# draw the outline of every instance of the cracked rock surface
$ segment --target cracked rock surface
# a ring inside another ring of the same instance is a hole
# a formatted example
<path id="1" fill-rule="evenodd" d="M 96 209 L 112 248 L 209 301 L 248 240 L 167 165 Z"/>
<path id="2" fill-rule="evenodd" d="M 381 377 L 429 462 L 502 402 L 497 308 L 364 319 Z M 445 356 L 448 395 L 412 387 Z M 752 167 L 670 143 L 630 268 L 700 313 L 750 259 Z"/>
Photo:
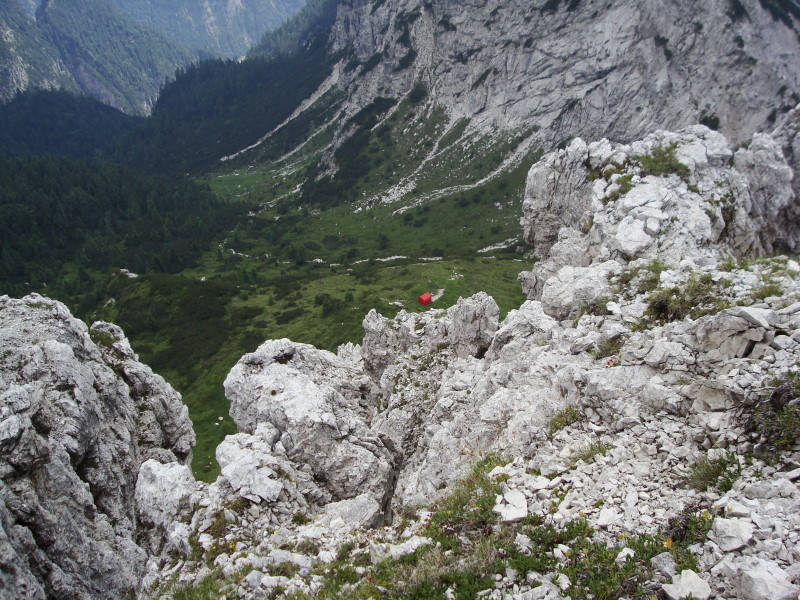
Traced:
<path id="1" fill-rule="evenodd" d="M 167 462 L 186 470 L 195 441 L 187 410 L 177 393 L 147 367 L 139 363 L 118 327 L 97 322 L 90 331 L 84 323 L 72 317 L 63 305 L 35 294 L 16 300 L 0 296 L 0 546 L 0 584 L 19 598 L 119 598 L 138 589 L 148 555 L 145 547 L 151 535 L 137 511 L 135 497 L 138 472 L 144 460 Z"/>

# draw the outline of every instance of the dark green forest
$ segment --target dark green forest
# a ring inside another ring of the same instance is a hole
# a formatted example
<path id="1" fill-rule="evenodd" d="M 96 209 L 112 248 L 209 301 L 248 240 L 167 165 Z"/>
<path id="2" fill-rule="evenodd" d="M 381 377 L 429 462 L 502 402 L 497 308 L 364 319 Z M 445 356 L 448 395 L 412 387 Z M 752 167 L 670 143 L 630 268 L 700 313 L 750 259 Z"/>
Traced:
<path id="1" fill-rule="evenodd" d="M 248 58 L 270 58 L 280 56 L 292 56 L 297 54 L 313 37 L 326 30 L 334 23 L 339 0 L 308 0 L 301 10 L 275 30 L 266 33 L 259 42 L 248 53 Z"/>
<path id="2" fill-rule="evenodd" d="M 89 322 L 100 318 L 121 324 L 144 360 L 185 394 L 198 435 L 195 472 L 206 479 L 215 477 L 214 449 L 225 434 L 233 433 L 230 422 L 212 428 L 227 410 L 220 382 L 238 357 L 272 335 L 265 320 L 250 321 L 258 311 L 237 304 L 256 289 L 300 289 L 286 286 L 296 279 L 312 282 L 324 274 L 294 267 L 289 272 L 270 262 L 268 276 L 253 265 L 243 266 L 236 255 L 220 250 L 220 245 L 258 205 L 212 191 L 203 180 L 221 157 L 253 143 L 285 119 L 323 81 L 337 59 L 328 52 L 326 31 L 336 2 L 324 0 L 328 13 L 305 11 L 280 35 L 304 48 L 287 58 L 260 56 L 243 61 L 206 60 L 178 70 L 161 91 L 150 118 L 133 118 L 87 97 L 65 92 L 33 92 L 20 94 L 0 108 L 0 294 L 19 296 L 35 291 L 66 303 L 75 315 Z M 128 53 L 146 51 L 129 39 L 128 32 L 111 28 L 99 36 L 70 37 L 63 22 L 63 31 L 54 26 L 47 33 L 59 44 L 98 52 L 97 75 L 106 70 L 134 78 L 140 75 L 102 60 L 107 43 L 129 44 Z M 191 271 L 210 259 L 219 265 L 206 277 Z M 282 135 L 304 136 L 295 124 Z M 341 330 L 334 333 L 332 342 L 350 337 Z M 301 129 L 316 121 L 312 117 Z"/>
<path id="3" fill-rule="evenodd" d="M 175 273 L 192 264 L 213 238 L 232 223 L 236 210 L 220 202 L 208 188 L 186 180 L 144 175 L 140 172 L 118 165 L 40 156 L 36 157 L 7 157 L 0 160 L 0 292 L 15 295 L 46 290 L 45 285 L 72 298 L 80 297 L 89 286 L 89 271 L 104 272 L 113 267 L 125 268 L 137 273 Z"/>
<path id="4" fill-rule="evenodd" d="M 44 4 L 37 13 L 35 24 L 42 37 L 57 51 L 60 58 L 72 73 L 78 73 L 76 80 L 82 91 L 133 114 L 144 114 L 147 106 L 156 98 L 161 83 L 174 72 L 175 65 L 187 64 L 199 58 L 198 53 L 180 47 L 157 31 L 140 26 L 115 7 L 98 0 L 61 0 Z"/>
<path id="5" fill-rule="evenodd" d="M 207 169 L 222 157 L 232 154 L 254 143 L 288 117 L 301 101 L 310 95 L 328 75 L 337 59 L 328 52 L 325 34 L 317 33 L 311 38 L 304 53 L 282 59 L 255 58 L 244 61 L 216 60 L 204 61 L 178 71 L 174 80 L 164 87 L 151 116 L 142 126 L 120 141 L 112 156 L 115 161 L 132 163 L 149 172 L 196 173 Z"/>
<path id="6" fill-rule="evenodd" d="M 43 154 L 73 158 L 95 158 L 121 136 L 130 132 L 145 120 L 125 114 L 92 98 L 63 91 L 29 91 L 19 94 L 9 102 L 0 106 L 0 154 L 27 155 Z"/>

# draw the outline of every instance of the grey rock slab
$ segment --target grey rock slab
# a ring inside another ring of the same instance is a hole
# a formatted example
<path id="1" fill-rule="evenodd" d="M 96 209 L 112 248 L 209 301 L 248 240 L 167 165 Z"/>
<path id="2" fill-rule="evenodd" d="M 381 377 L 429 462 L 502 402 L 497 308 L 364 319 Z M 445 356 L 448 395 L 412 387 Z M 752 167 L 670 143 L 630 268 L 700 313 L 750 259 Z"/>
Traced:
<path id="1" fill-rule="evenodd" d="M 670 577 L 677 575 L 677 564 L 671 553 L 667 552 L 664 552 L 651 558 L 650 562 L 653 568 L 664 575 Z"/>
<path id="2" fill-rule="evenodd" d="M 734 518 L 729 519 L 717 517 L 714 521 L 711 531 L 708 534 L 709 539 L 715 542 L 723 552 L 730 552 L 744 547 L 752 540 L 755 528 L 752 522 L 749 520 Z"/>
<path id="3" fill-rule="evenodd" d="M 528 514 L 527 498 L 522 492 L 516 489 L 506 491 L 501 495 L 497 497 L 497 501 L 492 511 L 498 514 L 502 522 L 515 522 L 524 519 Z"/>
<path id="4" fill-rule="evenodd" d="M 774 562 L 757 558 L 753 558 L 740 565 L 740 571 L 734 580 L 735 584 L 734 591 L 739 597 L 757 600 L 783 600 L 788 599 L 795 600 L 800 594 L 800 586 L 792 584 L 788 575 L 779 565 Z"/>
<path id="5" fill-rule="evenodd" d="M 381 508 L 378 502 L 369 494 L 362 494 L 354 498 L 331 503 L 326 505 L 323 510 L 323 520 L 330 523 L 336 519 L 341 519 L 346 526 L 352 528 L 356 528 L 368 526 L 375 523 L 381 512 Z"/>
<path id="6" fill-rule="evenodd" d="M 183 512 L 187 512 L 191 507 L 191 499 L 196 490 L 196 482 L 188 466 L 177 463 L 171 463 L 163 464 L 151 459 L 143 463 L 140 468 L 135 490 L 135 496 L 139 516 L 147 524 L 165 529 Z"/>
<path id="7" fill-rule="evenodd" d="M 665 584 L 662 588 L 669 600 L 685 600 L 690 597 L 694 600 L 708 600 L 712 594 L 711 586 L 702 578 L 698 574 L 691 570 L 683 570 L 678 577 L 673 577 L 673 584 Z"/>
<path id="8" fill-rule="evenodd" d="M 376 564 L 384 560 L 389 559 L 396 560 L 401 557 L 412 553 L 422 547 L 430 545 L 433 543 L 430 538 L 417 536 L 414 536 L 399 544 L 390 544 L 374 543 L 370 545 L 370 558 L 372 563 Z"/>

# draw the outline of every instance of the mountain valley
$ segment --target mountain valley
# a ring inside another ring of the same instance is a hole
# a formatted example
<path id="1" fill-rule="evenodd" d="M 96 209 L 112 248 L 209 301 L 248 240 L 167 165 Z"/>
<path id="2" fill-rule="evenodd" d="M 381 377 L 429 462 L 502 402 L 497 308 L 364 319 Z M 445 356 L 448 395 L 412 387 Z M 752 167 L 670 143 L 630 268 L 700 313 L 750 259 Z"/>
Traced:
<path id="1" fill-rule="evenodd" d="M 241 56 L 244 46 L 214 34 L 210 23 L 235 23 L 242 44 L 257 41 L 255 9 L 207 0 L 202 17 L 187 3 L 172 3 L 192 26 L 157 38 L 184 53 L 174 78 L 133 103 L 101 98 L 138 118 L 66 92 L 27 92 L 0 106 L 0 295 L 0 395 L 2 583 L 25 597 L 429 598 L 797 598 L 800 589 L 797 391 L 800 221 L 800 5 L 794 0 L 703 0 L 694 3 L 581 0 L 496 1 L 313 0 L 239 59 L 190 62 L 207 53 Z M 26 66 L 8 52 L 3 91 L 25 78 L 76 92 L 71 68 L 48 58 Z M 44 8 L 13 2 L 2 38 L 50 52 L 30 18 Z M 172 18 L 162 3 L 105 2 L 147 31 Z M 65 522 L 56 519 L 50 477 L 64 486 Z M 112 61 L 102 68 L 140 82 L 142 75 Z M 128 94 L 97 75 L 86 75 L 118 99 Z M 153 82 L 170 76 L 153 55 Z M 46 3 L 53 15 L 72 6 L 64 0 Z M 76 551 L 65 558 L 58 539 L 70 539 Z M 416 301 L 424 291 L 437 298 L 429 309 Z M 262 10 L 286 17 L 290 9 L 271 4 Z"/>

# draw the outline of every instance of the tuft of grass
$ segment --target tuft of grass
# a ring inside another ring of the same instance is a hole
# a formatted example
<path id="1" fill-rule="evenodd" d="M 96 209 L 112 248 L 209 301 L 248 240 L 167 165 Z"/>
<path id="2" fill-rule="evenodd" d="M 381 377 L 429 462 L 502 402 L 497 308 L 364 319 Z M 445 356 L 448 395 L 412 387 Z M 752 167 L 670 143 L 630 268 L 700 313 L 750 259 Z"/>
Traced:
<path id="1" fill-rule="evenodd" d="M 458 536 L 467 532 L 487 534 L 497 520 L 497 515 L 493 511 L 496 496 L 500 491 L 501 482 L 491 479 L 487 475 L 493 468 L 508 463 L 496 454 L 490 454 L 474 465 L 466 477 L 462 479 L 449 496 L 437 504 L 427 527 L 427 535 L 445 550 L 460 551 L 462 544 Z"/>
<path id="2" fill-rule="evenodd" d="M 624 337 L 620 335 L 615 337 L 606 339 L 597 345 L 593 353 L 592 353 L 595 359 L 599 360 L 613 356 L 616 356 L 624 345 L 625 341 Z"/>
<path id="3" fill-rule="evenodd" d="M 571 455 L 572 467 L 579 461 L 582 461 L 588 464 L 595 456 L 604 455 L 614 447 L 599 440 L 593 440 L 582 445 Z"/>
<path id="4" fill-rule="evenodd" d="M 557 432 L 581 420 L 582 416 L 576 407 L 570 406 L 555 414 L 550 421 L 548 429 L 548 438 L 552 439 Z"/>
<path id="5" fill-rule="evenodd" d="M 221 595 L 221 589 L 223 585 L 223 581 L 217 576 L 210 576 L 200 581 L 196 586 L 186 586 L 173 590 L 170 597 L 174 600 L 217 600 Z"/>
<path id="6" fill-rule="evenodd" d="M 783 295 L 783 291 L 782 287 L 779 283 L 772 281 L 767 281 L 753 291 L 753 296 L 754 300 L 763 300 L 770 297 Z"/>
<path id="7" fill-rule="evenodd" d="M 629 267 L 624 269 L 616 276 L 612 275 L 610 276 L 618 293 L 631 297 L 638 293 L 646 293 L 651 292 L 657 289 L 659 285 L 662 272 L 668 269 L 668 265 L 659 259 L 654 259 L 646 265 L 638 267 Z"/>
<path id="8" fill-rule="evenodd" d="M 708 314 L 714 314 L 729 307 L 731 303 L 721 294 L 724 284 L 715 283 L 711 275 L 706 273 L 699 276 L 692 274 L 688 280 L 682 285 L 659 289 L 652 292 L 646 298 L 648 305 L 645 314 L 659 324 L 682 320 L 688 316 L 695 319 Z"/>
<path id="9" fill-rule="evenodd" d="M 751 414 L 746 417 L 745 425 L 748 429 L 757 433 L 763 446 L 762 452 L 767 460 L 775 463 L 783 453 L 791 451 L 800 443 L 800 400 L 800 376 L 796 373 L 790 373 L 788 377 L 777 385 L 766 402 L 760 403 Z"/>
<path id="10" fill-rule="evenodd" d="M 729 491 L 741 472 L 741 466 L 734 456 L 728 455 L 716 459 L 709 459 L 705 457 L 697 461 L 691 468 L 686 480 L 687 485 L 699 491 L 705 491 L 716 486 L 722 492 Z"/>
<path id="11" fill-rule="evenodd" d="M 308 517 L 305 513 L 301 512 L 297 512 L 292 516 L 291 521 L 294 524 L 300 526 L 308 524 L 312 522 L 312 519 Z"/>
<path id="12" fill-rule="evenodd" d="M 619 187 L 606 196 L 606 201 L 615 201 L 629 192 L 633 187 L 632 181 L 633 173 L 619 177 L 615 182 Z"/>
<path id="13" fill-rule="evenodd" d="M 154 600 L 158 598 L 169 598 L 173 600 L 217 600 L 225 595 L 224 592 L 231 587 L 239 584 L 242 578 L 248 571 L 239 571 L 225 577 L 215 568 L 210 574 L 193 584 L 179 585 L 174 579 L 150 594 L 143 596 L 149 600 Z"/>

